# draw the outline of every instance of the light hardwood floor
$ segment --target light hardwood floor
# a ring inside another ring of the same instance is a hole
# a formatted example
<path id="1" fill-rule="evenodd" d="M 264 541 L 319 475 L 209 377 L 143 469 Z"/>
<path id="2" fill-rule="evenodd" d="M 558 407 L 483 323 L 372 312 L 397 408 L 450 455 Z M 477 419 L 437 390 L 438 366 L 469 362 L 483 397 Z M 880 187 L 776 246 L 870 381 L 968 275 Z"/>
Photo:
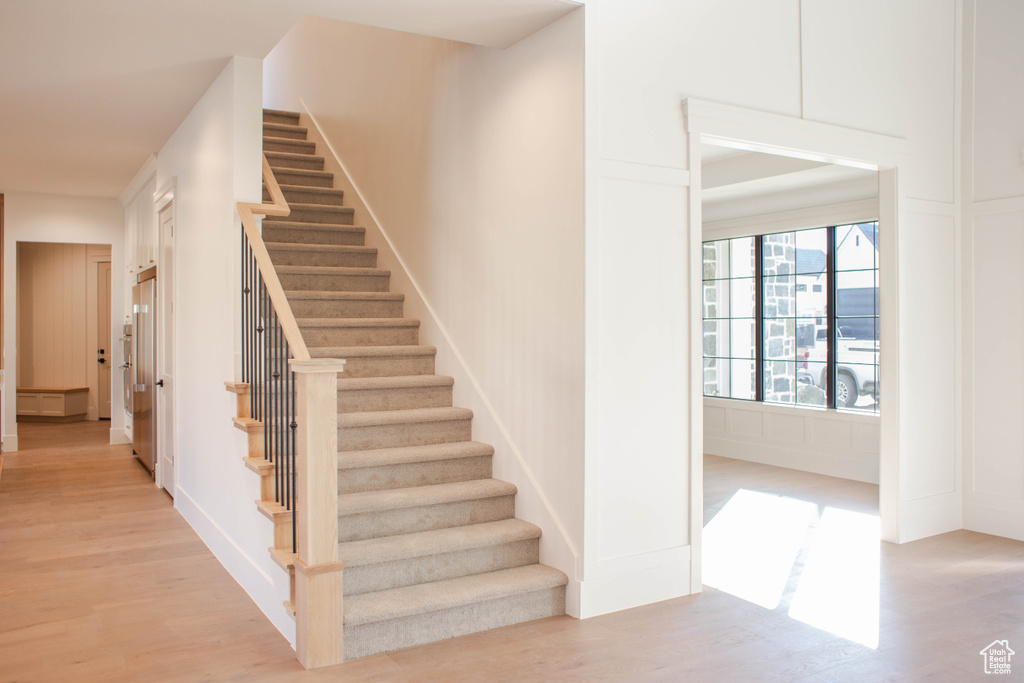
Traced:
<path id="1" fill-rule="evenodd" d="M 558 617 L 381 655 L 313 672 L 302 672 L 286 642 L 203 545 L 124 446 L 105 446 L 107 423 L 79 425 L 20 425 L 22 451 L 6 455 L 0 500 L 0 681 L 573 681 L 606 680 L 699 681 L 960 681 L 985 678 L 979 651 L 994 639 L 1008 639 L 1019 651 L 1024 642 L 1024 544 L 969 532 L 957 532 L 901 546 L 882 545 L 878 648 L 866 647 L 790 618 L 787 609 L 808 551 L 803 547 L 779 608 L 767 609 L 716 590 L 582 621 Z M 832 508 L 870 515 L 875 509 L 875 487 L 709 456 L 706 460 L 709 518 L 720 513 L 739 489 L 811 502 L 821 511 Z"/>

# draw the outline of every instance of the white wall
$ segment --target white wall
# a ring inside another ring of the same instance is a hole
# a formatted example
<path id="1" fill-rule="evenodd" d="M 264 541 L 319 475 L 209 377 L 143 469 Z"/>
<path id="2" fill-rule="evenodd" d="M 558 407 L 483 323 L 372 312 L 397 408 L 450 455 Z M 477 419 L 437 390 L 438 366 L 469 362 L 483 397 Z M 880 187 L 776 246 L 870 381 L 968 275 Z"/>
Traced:
<path id="1" fill-rule="evenodd" d="M 900 365 L 900 441 L 901 511 L 908 521 L 896 534 L 903 540 L 960 527 L 958 479 L 931 475 L 957 471 L 955 391 L 937 391 L 933 367 L 955 367 L 955 296 L 949 267 L 953 264 L 958 208 L 954 185 L 957 162 L 956 0 L 860 1 L 809 3 L 792 0 L 681 3 L 670 0 L 587 0 L 587 379 L 583 614 L 601 613 L 691 591 L 689 515 L 700 506 L 689 499 L 689 462 L 700 456 L 699 424 L 689 425 L 691 378 L 688 374 L 690 327 L 701 322 L 688 308 L 691 298 L 685 267 L 688 240 L 699 226 L 689 225 L 686 189 L 690 176 L 680 102 L 687 96 L 905 138 L 912 151 L 906 168 L 900 168 L 899 290 L 901 346 L 917 356 L 883 359 Z"/>
<path id="2" fill-rule="evenodd" d="M 392 241 L 395 251 L 371 228 L 366 243 L 380 247 L 380 266 L 392 269 L 392 290 L 406 293 L 406 316 L 422 319 L 421 343 L 438 346 L 437 373 L 455 376 L 455 404 L 474 409 L 474 438 L 495 445 L 494 476 L 518 484 L 517 515 L 542 526 L 541 559 L 569 574 L 569 612 L 576 613 L 575 551 L 582 544 L 583 368 L 583 15 L 577 11 L 503 51 L 367 27 L 307 18 L 299 22 L 265 61 L 266 106 L 302 112 L 306 105 Z M 357 214 L 357 223 L 367 223 L 370 216 Z"/>
<path id="3" fill-rule="evenodd" d="M 112 366 L 110 443 L 124 443 L 124 416 L 119 365 L 123 362 L 121 345 L 115 341 L 121 337 L 121 321 L 124 316 L 124 307 L 120 292 L 124 286 L 123 247 L 124 214 L 121 205 L 116 199 L 25 193 L 7 193 L 5 197 L 4 252 L 7 256 L 4 275 L 4 344 L 5 364 L 3 420 L 3 451 L 18 450 L 16 415 L 17 359 L 17 277 L 16 258 L 18 242 L 54 242 L 111 245 L 112 286 L 111 324 L 112 348 L 107 360 Z"/>
<path id="4" fill-rule="evenodd" d="M 259 60 L 236 57 L 230 62 L 157 155 L 157 188 L 176 180 L 175 295 L 175 430 L 177 474 L 175 505 L 211 550 L 286 637 L 294 639 L 294 624 L 281 603 L 288 598 L 289 576 L 274 564 L 266 548 L 273 546 L 272 524 L 259 514 L 253 502 L 260 497 L 258 478 L 242 466 L 247 454 L 246 436 L 232 426 L 236 397 L 225 390 L 224 381 L 235 381 L 238 271 L 240 223 L 235 207 L 237 201 L 261 201 L 262 68 Z"/>
<path id="5" fill-rule="evenodd" d="M 1024 540 L 1024 396 L 1019 389 L 1024 383 L 1024 297 L 1024 268 L 1024 121 L 1020 114 L 1024 106 L 1024 45 L 1020 40 L 1020 29 L 1024 24 L 1024 5 L 1006 0 L 965 0 L 964 5 L 964 160 L 962 177 L 964 201 L 963 259 L 964 353 L 963 431 L 964 527 L 969 529 Z"/>

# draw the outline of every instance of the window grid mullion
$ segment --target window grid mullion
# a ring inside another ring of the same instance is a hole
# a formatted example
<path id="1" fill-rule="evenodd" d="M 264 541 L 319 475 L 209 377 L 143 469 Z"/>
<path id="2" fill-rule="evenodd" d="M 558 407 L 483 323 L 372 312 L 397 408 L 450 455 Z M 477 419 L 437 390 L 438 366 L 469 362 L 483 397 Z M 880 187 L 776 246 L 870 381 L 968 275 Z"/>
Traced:
<path id="1" fill-rule="evenodd" d="M 827 230 L 826 249 L 826 280 L 827 298 L 826 309 L 827 331 L 826 360 L 826 372 L 827 378 L 825 390 L 827 408 L 836 409 L 836 383 L 837 379 L 836 360 L 837 311 L 836 306 L 837 297 L 836 292 L 836 248 L 835 239 L 836 233 L 835 226 L 829 226 Z"/>
<path id="2" fill-rule="evenodd" d="M 755 401 L 764 402 L 764 339 L 763 304 L 764 289 L 763 282 L 763 234 L 754 240 L 755 252 L 755 335 L 756 339 L 755 350 Z"/>

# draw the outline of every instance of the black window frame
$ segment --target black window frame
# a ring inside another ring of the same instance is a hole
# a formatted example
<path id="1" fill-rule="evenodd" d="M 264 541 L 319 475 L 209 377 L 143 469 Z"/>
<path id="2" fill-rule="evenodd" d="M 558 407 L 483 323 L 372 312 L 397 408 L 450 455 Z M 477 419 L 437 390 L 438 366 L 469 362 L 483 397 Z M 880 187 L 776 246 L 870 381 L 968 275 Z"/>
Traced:
<path id="1" fill-rule="evenodd" d="M 707 398 L 719 398 L 772 405 L 811 408 L 837 409 L 836 400 L 836 385 L 838 377 L 837 347 L 839 318 L 837 284 L 837 257 L 836 230 L 840 227 L 874 224 L 876 253 L 874 270 L 876 274 L 874 321 L 876 350 L 880 336 L 879 329 L 880 321 L 878 308 L 877 275 L 879 268 L 877 252 L 878 219 L 864 221 L 795 229 L 703 241 L 701 245 L 739 238 L 753 238 L 755 257 L 754 279 L 755 301 L 755 334 L 757 342 L 754 346 L 755 385 L 753 398 L 738 398 L 705 394 L 702 381 L 702 395 Z M 765 284 L 764 279 L 764 240 L 766 236 L 822 229 L 826 231 L 825 273 L 826 283 L 826 321 L 827 337 L 825 369 L 827 380 L 824 387 L 826 401 L 824 407 L 797 403 L 779 403 L 765 400 L 764 373 L 765 360 L 764 315 Z M 880 364 L 875 362 L 875 405 L 870 408 L 858 408 L 842 406 L 842 409 L 867 414 L 879 414 L 878 394 L 880 379 L 878 375 Z"/>

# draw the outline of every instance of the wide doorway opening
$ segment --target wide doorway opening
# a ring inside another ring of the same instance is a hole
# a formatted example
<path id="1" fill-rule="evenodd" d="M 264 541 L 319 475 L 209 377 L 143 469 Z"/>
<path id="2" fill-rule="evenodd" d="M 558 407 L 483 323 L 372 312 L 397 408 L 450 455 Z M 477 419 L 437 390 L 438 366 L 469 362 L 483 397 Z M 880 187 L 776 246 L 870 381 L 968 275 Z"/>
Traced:
<path id="1" fill-rule="evenodd" d="M 76 424 L 102 421 L 108 431 L 112 404 L 111 246 L 95 244 L 17 242 L 17 420 L 19 424 Z"/>
<path id="2" fill-rule="evenodd" d="M 704 142 L 700 143 L 703 478 L 702 582 L 705 590 L 716 590 L 765 609 L 779 624 L 840 637 L 866 649 L 878 647 L 880 578 L 879 478 L 881 451 L 880 420 L 886 397 L 881 375 L 880 247 L 879 173 L 864 167 Z"/>

